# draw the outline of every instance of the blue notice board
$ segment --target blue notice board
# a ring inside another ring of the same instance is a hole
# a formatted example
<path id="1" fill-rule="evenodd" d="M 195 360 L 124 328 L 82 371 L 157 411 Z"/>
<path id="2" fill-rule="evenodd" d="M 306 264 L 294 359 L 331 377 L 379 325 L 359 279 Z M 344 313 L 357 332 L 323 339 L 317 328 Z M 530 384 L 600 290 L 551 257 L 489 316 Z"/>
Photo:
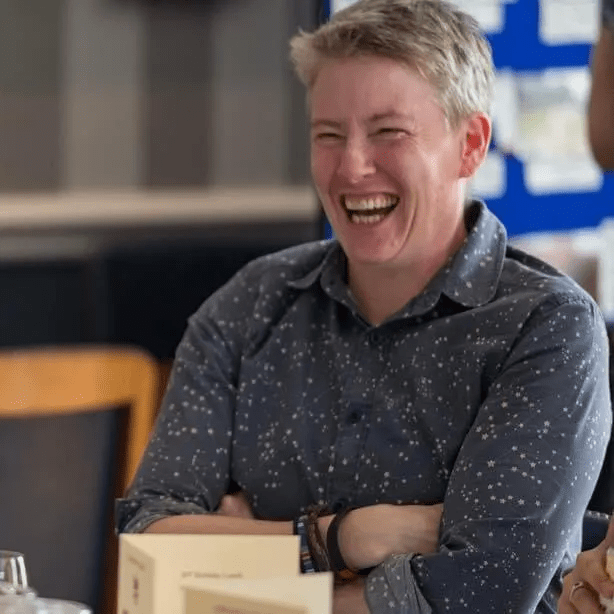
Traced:
<path id="1" fill-rule="evenodd" d="M 523 162 L 513 155 L 505 154 L 504 158 L 506 181 L 505 191 L 500 197 L 487 199 L 488 207 L 504 222 L 510 236 L 539 231 L 561 231 L 579 228 L 597 227 L 603 219 L 614 215 L 614 174 L 604 173 L 603 184 L 597 192 L 560 192 L 536 195 L 529 192 L 525 187 Z M 539 38 L 539 0 L 517 0 L 504 5 L 504 25 L 502 31 L 488 35 L 497 69 L 508 69 L 514 72 L 541 71 L 552 68 L 588 67 L 591 48 L 589 44 L 545 45 Z M 325 22 L 330 15 L 331 5 L 330 0 L 321 0 L 320 19 Z M 330 237 L 330 230 L 327 226 L 326 233 Z M 494 140 L 493 149 L 498 145 Z"/>

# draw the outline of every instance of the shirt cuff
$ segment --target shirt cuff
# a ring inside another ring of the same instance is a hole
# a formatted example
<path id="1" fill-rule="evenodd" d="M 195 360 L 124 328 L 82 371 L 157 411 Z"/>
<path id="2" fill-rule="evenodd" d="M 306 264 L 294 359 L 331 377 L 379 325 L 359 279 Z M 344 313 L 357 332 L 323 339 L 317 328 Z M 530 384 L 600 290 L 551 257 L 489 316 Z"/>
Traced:
<path id="1" fill-rule="evenodd" d="M 149 501 L 142 503 L 133 500 L 119 499 L 116 504 L 117 533 L 141 533 L 154 522 L 163 518 L 178 515 L 199 515 L 209 513 L 208 511 L 193 503 L 173 501 L 169 500 Z"/>
<path id="2" fill-rule="evenodd" d="M 412 554 L 404 554 L 402 555 L 394 555 L 377 567 L 368 577 L 365 589 L 365 597 L 371 613 L 376 614 L 432 614 L 432 609 L 420 591 L 411 567 Z"/>

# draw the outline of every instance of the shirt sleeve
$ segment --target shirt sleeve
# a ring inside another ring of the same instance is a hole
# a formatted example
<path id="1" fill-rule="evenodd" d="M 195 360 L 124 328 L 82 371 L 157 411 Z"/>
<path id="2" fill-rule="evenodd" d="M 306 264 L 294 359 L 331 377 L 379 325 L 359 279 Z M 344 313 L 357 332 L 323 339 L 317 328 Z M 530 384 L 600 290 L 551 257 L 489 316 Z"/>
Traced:
<path id="1" fill-rule="evenodd" d="M 251 303 L 247 285 L 240 273 L 234 280 L 207 300 L 196 314 L 191 317 L 186 331 L 177 351 L 168 386 L 153 433 L 135 478 L 127 494 L 116 502 L 116 528 L 118 532 L 139 532 L 158 519 L 171 515 L 207 513 L 216 509 L 222 497 L 228 490 L 230 478 L 229 462 L 236 391 L 236 378 L 241 350 L 240 344 L 247 334 L 242 324 L 247 321 L 245 314 Z"/>
<path id="2" fill-rule="evenodd" d="M 553 297 L 530 314 L 498 375 L 486 392 L 483 403 L 457 457 L 446 492 L 438 552 L 430 554 L 393 556 L 375 569 L 368 578 L 365 593 L 372 614 L 416 614 L 456 612 L 521 614 L 556 611 L 556 591 L 563 566 L 570 565 L 579 547 L 582 518 L 598 476 L 612 425 L 608 379 L 608 344 L 602 319 L 597 307 L 586 299 Z"/>

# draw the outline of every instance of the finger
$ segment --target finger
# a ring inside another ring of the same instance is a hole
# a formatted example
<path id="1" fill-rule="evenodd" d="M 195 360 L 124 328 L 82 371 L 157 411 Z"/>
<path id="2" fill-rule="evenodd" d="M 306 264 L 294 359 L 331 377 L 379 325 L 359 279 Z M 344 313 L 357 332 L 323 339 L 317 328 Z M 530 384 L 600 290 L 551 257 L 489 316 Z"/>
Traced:
<path id="1" fill-rule="evenodd" d="M 607 574 L 603 573 L 603 570 L 599 570 L 589 577 L 587 581 L 597 594 L 607 599 L 612 599 L 614 596 L 614 584 Z"/>
<path id="2" fill-rule="evenodd" d="M 599 602 L 598 596 L 587 585 L 583 585 L 571 592 L 569 600 L 575 609 L 582 614 L 603 614 L 603 610 Z"/>
<path id="3" fill-rule="evenodd" d="M 608 599 L 614 597 L 614 584 L 605 569 L 605 557 L 603 552 L 597 549 L 580 554 L 577 559 L 576 569 L 583 581 L 589 585 L 597 594 L 602 595 Z"/>
<path id="4" fill-rule="evenodd" d="M 224 495 L 219 505 L 218 512 L 225 515 L 235 516 L 239 514 L 241 510 L 241 506 L 234 495 Z"/>
<path id="5" fill-rule="evenodd" d="M 574 606 L 570 603 L 566 595 L 562 595 L 558 601 L 557 614 L 578 614 L 578 612 Z M 599 613 L 603 614 L 603 612 Z"/>
<path id="6" fill-rule="evenodd" d="M 253 515 L 246 496 L 242 493 L 234 495 L 226 495 L 222 497 L 218 511 L 222 515 L 243 518 L 252 518 Z"/>
<path id="7" fill-rule="evenodd" d="M 232 507 L 231 497 L 227 495 L 224 495 L 221 500 L 217 510 L 217 513 L 224 515 L 231 515 L 231 511 Z"/>
<path id="8" fill-rule="evenodd" d="M 235 502 L 237 512 L 241 517 L 248 518 L 253 518 L 253 514 L 252 509 L 247 496 L 245 492 L 242 491 L 235 496 Z"/>
<path id="9" fill-rule="evenodd" d="M 577 614 L 577 611 L 569 599 L 571 588 L 577 579 L 575 577 L 578 572 L 577 567 L 576 567 L 563 578 L 562 592 L 558 601 L 557 614 Z"/>

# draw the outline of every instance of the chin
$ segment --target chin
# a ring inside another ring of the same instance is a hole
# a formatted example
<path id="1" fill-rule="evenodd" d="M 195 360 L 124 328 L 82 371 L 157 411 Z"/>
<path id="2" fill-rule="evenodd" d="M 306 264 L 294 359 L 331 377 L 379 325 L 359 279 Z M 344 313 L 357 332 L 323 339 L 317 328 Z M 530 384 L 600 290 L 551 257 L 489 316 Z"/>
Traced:
<path id="1" fill-rule="evenodd" d="M 356 265 L 369 266 L 380 266 L 392 265 L 398 262 L 398 250 L 382 248 L 357 248 L 347 247 L 341 243 L 349 262 Z"/>

